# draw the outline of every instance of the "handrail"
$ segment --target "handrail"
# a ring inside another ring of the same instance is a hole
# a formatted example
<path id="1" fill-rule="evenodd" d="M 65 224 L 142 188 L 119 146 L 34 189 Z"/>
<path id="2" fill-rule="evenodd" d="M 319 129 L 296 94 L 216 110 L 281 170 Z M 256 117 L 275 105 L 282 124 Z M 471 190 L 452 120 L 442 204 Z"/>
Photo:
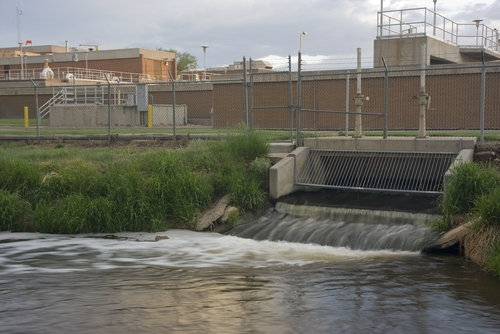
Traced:
<path id="1" fill-rule="evenodd" d="M 85 80 L 89 80 L 89 82 L 101 81 L 106 81 L 106 77 L 111 81 L 127 83 L 159 82 L 170 81 L 170 79 L 167 75 L 157 76 L 152 75 L 128 72 L 114 71 L 73 67 L 57 67 L 51 69 L 53 73 L 53 79 L 58 79 L 62 81 L 71 81 L 74 75 L 75 79 L 80 81 Z M 41 78 L 41 74 L 44 68 L 39 68 L 17 69 L 0 71 L 0 80 L 28 80 L 29 77 L 34 78 Z"/>
<path id="2" fill-rule="evenodd" d="M 497 29 L 493 29 L 484 24 L 479 23 L 458 23 L 436 12 L 425 7 L 417 8 L 394 10 L 385 10 L 377 13 L 377 39 L 398 38 L 421 36 L 433 36 L 452 43 L 464 48 L 485 48 L 500 52 L 499 33 Z"/>

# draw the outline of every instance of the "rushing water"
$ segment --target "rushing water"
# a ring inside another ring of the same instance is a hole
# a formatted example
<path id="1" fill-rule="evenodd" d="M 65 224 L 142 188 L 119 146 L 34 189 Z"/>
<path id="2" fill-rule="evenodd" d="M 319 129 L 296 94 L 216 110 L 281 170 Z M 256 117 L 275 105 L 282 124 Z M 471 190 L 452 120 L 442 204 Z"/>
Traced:
<path id="1" fill-rule="evenodd" d="M 425 256 L 417 252 L 387 250 L 365 251 L 303 243 L 247 239 L 234 236 L 176 230 L 171 230 L 163 233 L 151 234 L 144 233 L 118 234 L 119 238 L 97 238 L 93 236 L 68 236 L 19 233 L 0 233 L 0 332 L 6 333 L 349 333 L 498 333 L 500 329 L 500 281 L 475 267 L 465 264 L 457 257 Z M 168 235 L 170 239 L 153 242 L 156 235 Z"/>

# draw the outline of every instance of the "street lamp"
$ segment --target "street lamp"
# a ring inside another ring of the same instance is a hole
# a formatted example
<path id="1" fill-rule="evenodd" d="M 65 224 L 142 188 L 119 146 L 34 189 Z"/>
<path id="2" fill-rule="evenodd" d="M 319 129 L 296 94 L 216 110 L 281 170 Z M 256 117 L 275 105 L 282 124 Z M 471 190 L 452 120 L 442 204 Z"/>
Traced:
<path id="1" fill-rule="evenodd" d="M 202 45 L 201 47 L 203 48 L 204 56 L 204 80 L 206 80 L 206 50 L 208 47 L 208 45 Z"/>
<path id="2" fill-rule="evenodd" d="M 433 0 L 434 4 L 434 16 L 433 31 L 433 35 L 436 36 L 436 6 L 437 0 Z"/>
<path id="3" fill-rule="evenodd" d="M 299 51 L 302 52 L 302 37 L 303 35 L 307 35 L 307 32 L 303 31 L 300 33 L 300 42 Z"/>
<path id="4" fill-rule="evenodd" d="M 478 31 L 480 22 L 484 21 L 480 19 L 476 19 L 472 21 L 475 22 L 477 30 L 476 39 L 476 47 L 478 44 L 478 35 L 479 35 Z"/>

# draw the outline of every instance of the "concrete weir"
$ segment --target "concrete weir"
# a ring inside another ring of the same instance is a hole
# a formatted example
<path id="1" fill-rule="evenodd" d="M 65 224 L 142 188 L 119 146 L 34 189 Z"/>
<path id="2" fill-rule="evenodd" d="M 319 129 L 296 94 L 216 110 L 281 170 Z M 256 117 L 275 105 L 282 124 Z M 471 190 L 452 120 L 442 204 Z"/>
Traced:
<path id="1" fill-rule="evenodd" d="M 273 165 L 270 170 L 270 197 L 276 199 L 299 190 L 309 190 L 332 186 L 326 183 L 310 184 L 301 184 L 297 181 L 305 171 L 314 151 L 320 151 L 325 155 L 340 151 L 349 153 L 349 163 L 356 161 L 362 164 L 367 162 L 366 157 L 369 153 L 372 157 L 375 151 L 379 153 L 379 157 L 371 158 L 371 165 L 363 169 L 365 173 L 370 173 L 369 178 L 391 178 L 394 169 L 388 170 L 387 166 L 381 164 L 382 160 L 392 159 L 391 169 L 395 164 L 400 164 L 399 169 L 403 172 L 410 168 L 402 165 L 402 161 L 407 160 L 406 164 L 412 168 L 412 179 L 418 174 L 419 182 L 425 181 L 426 176 L 430 174 L 431 169 L 435 171 L 435 167 L 423 168 L 425 162 L 421 165 L 415 166 L 415 161 L 438 159 L 438 154 L 444 154 L 451 157 L 444 169 L 442 175 L 439 173 L 439 188 L 433 192 L 443 192 L 447 181 L 451 176 L 451 171 L 455 165 L 461 161 L 472 161 L 476 139 L 471 137 L 423 138 L 398 137 L 390 138 L 367 137 L 363 138 L 339 137 L 323 137 L 319 138 L 304 138 L 304 146 L 295 149 Z M 368 188 L 365 190 L 384 191 L 395 191 L 383 184 L 377 188 Z M 357 166 L 343 166 L 346 176 Z M 324 169 L 318 168 L 312 169 L 319 173 L 324 173 Z M 404 153 L 409 155 L 413 161 L 400 155 Z M 353 156 L 359 156 L 365 159 L 353 160 Z M 386 156 L 390 153 L 397 158 Z M 360 189 L 356 188 L 346 187 L 346 189 Z M 340 168 L 337 166 L 331 167 L 331 169 Z M 401 188 L 400 192 L 407 191 Z M 337 189 L 343 188 L 337 185 Z M 376 173 L 372 172 L 378 168 Z"/>

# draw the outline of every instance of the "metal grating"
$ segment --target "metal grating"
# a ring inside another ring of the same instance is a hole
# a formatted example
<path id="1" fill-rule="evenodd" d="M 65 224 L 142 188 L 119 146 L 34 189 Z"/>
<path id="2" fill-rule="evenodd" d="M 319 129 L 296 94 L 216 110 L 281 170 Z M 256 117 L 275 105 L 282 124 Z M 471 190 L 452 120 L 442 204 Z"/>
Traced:
<path id="1" fill-rule="evenodd" d="M 296 181 L 296 185 L 341 189 L 368 190 L 384 192 L 422 193 L 433 194 L 438 194 L 443 192 L 444 175 L 459 153 L 448 152 L 444 153 L 404 152 L 370 151 L 343 151 L 317 150 L 313 149 L 303 171 Z"/>

